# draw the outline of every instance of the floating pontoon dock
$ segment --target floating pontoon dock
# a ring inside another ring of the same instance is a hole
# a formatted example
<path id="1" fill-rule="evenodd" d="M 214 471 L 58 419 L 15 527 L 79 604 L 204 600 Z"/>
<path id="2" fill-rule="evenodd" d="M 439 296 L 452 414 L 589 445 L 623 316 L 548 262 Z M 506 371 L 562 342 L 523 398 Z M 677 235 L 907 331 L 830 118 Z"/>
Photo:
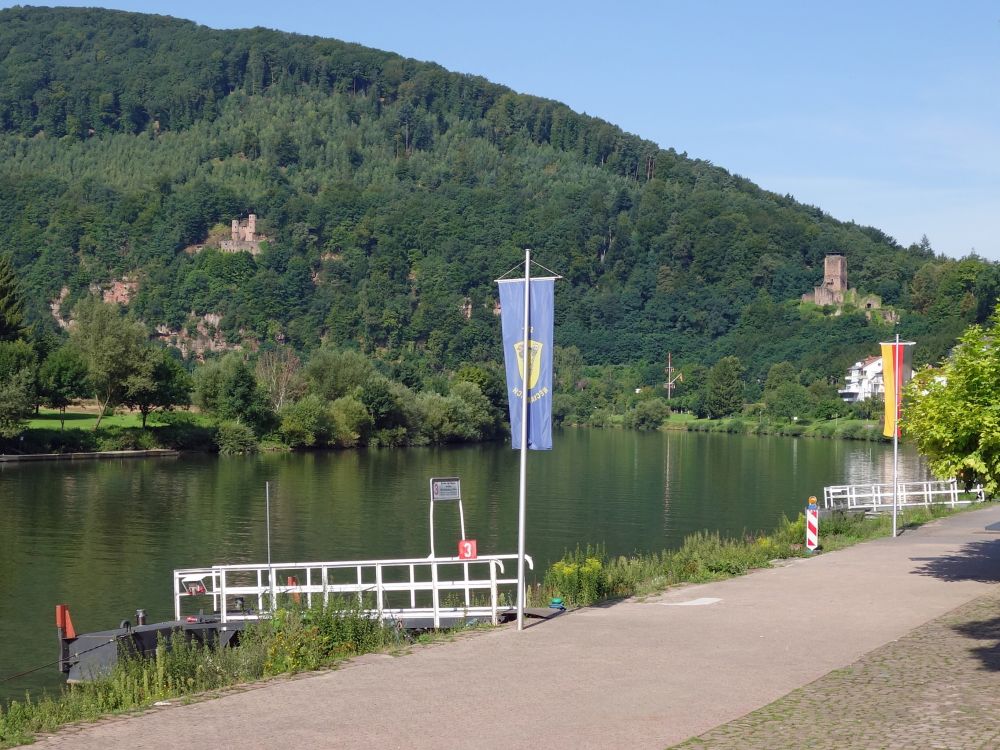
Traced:
<path id="1" fill-rule="evenodd" d="M 65 604 L 56 608 L 60 642 L 60 668 L 71 682 L 87 680 L 111 667 L 117 660 L 120 648 L 147 655 L 154 651 L 159 637 L 182 631 L 187 638 L 223 646 L 238 643 L 238 635 L 247 622 L 270 617 L 277 608 L 291 605 L 312 606 L 322 604 L 350 608 L 404 630 L 427 630 L 478 622 L 497 624 L 515 617 L 518 578 L 506 576 L 505 562 L 517 562 L 516 554 L 482 555 L 470 560 L 448 557 L 226 565 L 174 570 L 173 575 L 174 620 L 147 625 L 138 609 L 135 624 L 123 620 L 118 628 L 76 635 Z M 530 557 L 525 557 L 529 567 L 534 567 Z"/>

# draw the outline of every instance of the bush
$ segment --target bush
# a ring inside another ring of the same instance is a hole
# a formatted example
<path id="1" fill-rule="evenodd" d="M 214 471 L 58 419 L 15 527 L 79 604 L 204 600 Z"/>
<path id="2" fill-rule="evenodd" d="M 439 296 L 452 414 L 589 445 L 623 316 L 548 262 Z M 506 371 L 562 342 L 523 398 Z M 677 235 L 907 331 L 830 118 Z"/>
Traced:
<path id="1" fill-rule="evenodd" d="M 189 415 L 172 414 L 175 419 L 169 420 L 165 425 L 154 427 L 154 437 L 162 447 L 183 450 L 207 452 L 215 451 L 217 447 L 217 432 L 215 428 L 199 424 Z M 160 419 L 166 416 L 168 414 L 161 414 Z"/>
<path id="2" fill-rule="evenodd" d="M 337 399 L 332 403 L 330 411 L 334 421 L 334 439 L 337 446 L 344 447 L 353 447 L 367 442 L 372 426 L 371 418 L 363 403 L 352 396 L 346 396 Z"/>
<path id="3" fill-rule="evenodd" d="M 578 548 L 572 553 L 566 554 L 546 572 L 543 588 L 553 596 L 561 597 L 568 606 L 585 606 L 599 601 L 605 597 L 610 589 L 603 561 L 604 555 L 602 550 L 588 546 L 584 552 Z"/>
<path id="4" fill-rule="evenodd" d="M 400 636 L 378 618 L 374 618 L 361 611 L 356 605 L 343 607 L 332 601 L 329 605 L 309 608 L 294 607 L 278 609 L 269 625 L 264 673 L 269 675 L 314 670 L 339 659 L 379 650 L 388 645 L 398 644 Z"/>
<path id="5" fill-rule="evenodd" d="M 24 431 L 20 440 L 13 440 L 0 442 L 3 452 L 10 453 L 61 453 L 92 452 L 98 450 L 98 435 L 91 430 L 70 429 L 60 430 L 35 428 Z"/>
<path id="6" fill-rule="evenodd" d="M 817 426 L 812 433 L 814 436 L 822 438 L 833 438 L 836 434 L 836 426 L 830 423 L 826 423 Z"/>
<path id="7" fill-rule="evenodd" d="M 595 427 L 605 428 L 614 426 L 614 417 L 609 410 L 602 408 L 598 408 L 593 410 L 590 417 L 590 424 Z"/>
<path id="8" fill-rule="evenodd" d="M 782 435 L 795 437 L 802 436 L 806 431 L 806 426 L 799 424 L 784 425 L 778 430 L 778 434 Z"/>
<path id="9" fill-rule="evenodd" d="M 317 394 L 309 394 L 298 401 L 285 407 L 281 414 L 280 431 L 285 441 L 292 447 L 320 447 L 328 444 L 334 434 L 334 423 L 329 413 L 327 403 Z"/>
<path id="10" fill-rule="evenodd" d="M 250 426 L 241 422 L 223 422 L 218 426 L 216 440 L 220 453 L 227 455 L 250 453 L 256 452 L 258 448 L 257 440 L 253 430 Z"/>
<path id="11" fill-rule="evenodd" d="M 370 436 L 369 443 L 372 447 L 400 447 L 407 444 L 407 429 L 401 426 L 390 428 L 385 428 L 377 430 Z"/>
<path id="12" fill-rule="evenodd" d="M 742 421 L 742 420 L 734 418 L 720 421 L 716 431 L 732 434 L 742 434 L 748 432 L 748 423 Z"/>
<path id="13" fill-rule="evenodd" d="M 665 420 L 669 418 L 671 411 L 665 399 L 658 397 L 641 400 L 629 415 L 626 424 L 634 429 L 645 430 L 654 430 L 660 428 Z"/>
<path id="14" fill-rule="evenodd" d="M 136 450 L 149 450 L 157 447 L 153 434 L 146 430 L 134 428 L 111 427 L 98 431 L 98 450 L 107 451 Z"/>
<path id="15" fill-rule="evenodd" d="M 554 393 L 552 400 L 552 419 L 554 425 L 573 424 L 579 419 L 575 411 L 575 401 L 572 396 L 562 393 Z"/>

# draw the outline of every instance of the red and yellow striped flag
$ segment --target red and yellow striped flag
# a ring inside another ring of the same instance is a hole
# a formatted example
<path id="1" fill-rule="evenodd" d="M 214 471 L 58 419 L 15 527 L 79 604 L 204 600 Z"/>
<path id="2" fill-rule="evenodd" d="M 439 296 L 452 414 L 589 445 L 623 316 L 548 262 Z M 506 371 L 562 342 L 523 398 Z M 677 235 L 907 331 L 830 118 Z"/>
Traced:
<path id="1" fill-rule="evenodd" d="M 899 434 L 899 422 L 901 407 L 901 395 L 903 387 L 910 379 L 912 374 L 912 348 L 913 342 L 900 342 L 896 343 L 880 343 L 882 353 L 885 413 L 883 434 L 887 437 L 892 437 Z"/>

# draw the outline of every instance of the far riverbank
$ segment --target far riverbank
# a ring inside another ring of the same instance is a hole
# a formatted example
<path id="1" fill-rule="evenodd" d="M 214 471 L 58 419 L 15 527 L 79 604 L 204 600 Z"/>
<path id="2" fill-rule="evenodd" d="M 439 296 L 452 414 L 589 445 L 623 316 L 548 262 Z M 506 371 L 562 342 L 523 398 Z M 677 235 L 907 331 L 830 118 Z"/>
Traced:
<path id="1" fill-rule="evenodd" d="M 12 455 L 0 454 L 0 463 L 43 461 L 87 460 L 102 459 L 144 458 L 159 457 L 173 457 L 180 455 L 178 451 L 170 449 L 150 449 L 143 450 L 98 451 L 92 452 L 58 453 L 24 454 Z"/>
<path id="2" fill-rule="evenodd" d="M 746 435 L 772 435 L 792 437 L 808 437 L 824 439 L 853 440 L 876 442 L 889 442 L 882 434 L 882 426 L 880 421 L 841 418 L 837 419 L 813 421 L 803 420 L 792 422 L 778 422 L 742 417 L 736 417 L 721 419 L 700 419 L 684 414 L 675 414 L 664 422 L 662 429 Z"/>

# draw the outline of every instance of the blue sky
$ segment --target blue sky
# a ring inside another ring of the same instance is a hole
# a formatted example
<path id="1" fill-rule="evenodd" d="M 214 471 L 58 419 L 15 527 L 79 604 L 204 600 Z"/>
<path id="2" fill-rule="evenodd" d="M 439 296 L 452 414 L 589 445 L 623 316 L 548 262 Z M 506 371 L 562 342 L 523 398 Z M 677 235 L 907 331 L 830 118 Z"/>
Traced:
<path id="1" fill-rule="evenodd" d="M 906 245 L 926 234 L 936 252 L 958 258 L 971 252 L 1000 261 L 1000 4 L 983 0 L 886 2 L 689 1 L 535 3 L 512 0 L 502 3 L 367 0 L 360 2 L 173 1 L 102 2 L 104 7 L 174 15 L 220 29 L 260 26 L 342 39 L 438 63 L 454 71 L 478 74 L 522 92 L 555 99 L 658 143 L 744 175 L 763 187 L 819 207 L 839 219 L 876 226 Z"/>

